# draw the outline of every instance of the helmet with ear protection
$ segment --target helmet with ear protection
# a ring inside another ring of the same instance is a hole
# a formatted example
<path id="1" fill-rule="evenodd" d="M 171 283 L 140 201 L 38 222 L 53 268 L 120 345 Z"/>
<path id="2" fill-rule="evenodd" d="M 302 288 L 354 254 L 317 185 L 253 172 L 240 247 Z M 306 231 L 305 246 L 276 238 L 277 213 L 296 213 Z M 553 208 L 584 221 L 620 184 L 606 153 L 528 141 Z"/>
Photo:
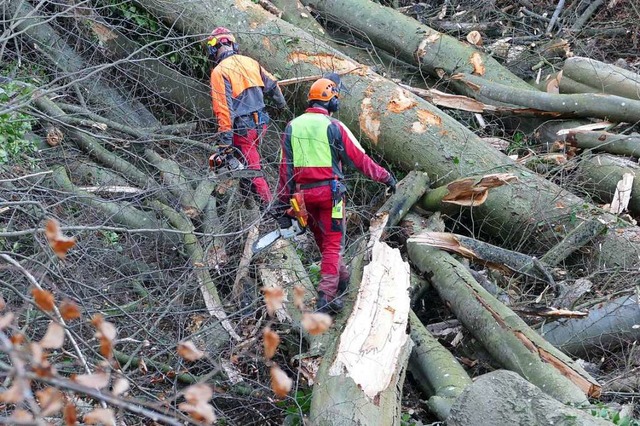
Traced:
<path id="1" fill-rule="evenodd" d="M 327 78 L 321 78 L 312 84 L 308 94 L 308 101 L 311 102 L 316 101 L 325 105 L 329 112 L 334 112 L 338 110 L 340 93 L 339 89 L 335 82 Z"/>
<path id="2" fill-rule="evenodd" d="M 235 38 L 231 32 L 231 31 L 224 27 L 217 27 L 212 31 L 211 35 L 207 38 L 206 43 L 206 53 L 211 60 L 215 61 L 217 58 L 218 51 L 222 45 L 231 46 L 235 54 L 238 52 L 238 45 Z"/>

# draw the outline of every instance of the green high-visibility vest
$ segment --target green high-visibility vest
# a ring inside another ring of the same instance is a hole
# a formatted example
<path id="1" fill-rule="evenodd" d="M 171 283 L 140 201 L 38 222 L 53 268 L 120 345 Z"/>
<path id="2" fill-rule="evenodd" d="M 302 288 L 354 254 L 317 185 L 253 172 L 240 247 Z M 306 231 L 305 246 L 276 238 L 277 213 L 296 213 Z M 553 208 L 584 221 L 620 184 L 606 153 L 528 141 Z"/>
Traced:
<path id="1" fill-rule="evenodd" d="M 326 115 L 315 113 L 305 113 L 290 122 L 291 132 L 291 147 L 294 167 L 332 167 L 332 157 L 331 148 L 328 137 L 328 128 L 331 123 L 330 118 Z"/>

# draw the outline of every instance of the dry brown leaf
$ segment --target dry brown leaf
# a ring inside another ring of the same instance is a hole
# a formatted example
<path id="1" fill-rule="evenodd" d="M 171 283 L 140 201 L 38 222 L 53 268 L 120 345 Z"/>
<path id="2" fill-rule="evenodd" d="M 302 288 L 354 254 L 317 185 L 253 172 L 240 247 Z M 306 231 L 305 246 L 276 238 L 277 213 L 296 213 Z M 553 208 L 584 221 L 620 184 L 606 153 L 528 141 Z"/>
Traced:
<path id="1" fill-rule="evenodd" d="M 61 232 L 60 225 L 56 219 L 49 219 L 46 224 L 45 229 L 45 235 L 53 251 L 59 258 L 64 259 L 69 249 L 75 246 L 77 240 L 73 237 L 66 237 Z"/>
<path id="2" fill-rule="evenodd" d="M 469 32 L 466 37 L 467 41 L 472 44 L 476 46 L 482 46 L 483 42 L 481 34 L 477 31 L 473 31 Z"/>
<path id="3" fill-rule="evenodd" d="M 46 360 L 45 354 L 42 347 L 39 343 L 35 342 L 31 342 L 29 346 L 31 353 L 33 363 L 37 365 L 41 363 L 45 360 Z"/>
<path id="4" fill-rule="evenodd" d="M 143 358 L 140 358 L 139 364 L 138 365 L 139 371 L 143 373 L 144 374 L 148 373 L 148 369 L 145 362 Z"/>
<path id="5" fill-rule="evenodd" d="M 55 300 L 53 294 L 46 290 L 41 289 L 37 288 L 33 288 L 31 292 L 34 298 L 36 305 L 41 309 L 45 311 L 53 311 L 55 304 Z"/>
<path id="6" fill-rule="evenodd" d="M 280 287 L 262 287 L 262 291 L 264 295 L 265 302 L 268 314 L 272 316 L 276 313 L 275 312 L 283 307 L 284 294 L 284 290 Z"/>
<path id="7" fill-rule="evenodd" d="M 98 372 L 100 373 L 77 375 L 74 377 L 74 381 L 80 384 L 88 387 L 98 389 L 102 389 L 109 385 L 110 374 L 107 372 Z"/>
<path id="8" fill-rule="evenodd" d="M 205 354 L 204 352 L 199 350 L 191 340 L 179 342 L 177 346 L 177 351 L 178 355 L 188 361 L 195 361 L 202 358 Z"/>
<path id="9" fill-rule="evenodd" d="M 14 318 L 14 314 L 12 312 L 8 312 L 8 313 L 0 317 L 0 330 L 2 330 L 8 326 L 12 323 Z"/>
<path id="10" fill-rule="evenodd" d="M 77 413 L 75 405 L 70 402 L 65 405 L 65 406 L 63 410 L 63 419 L 65 423 L 66 426 L 75 426 L 77 423 Z"/>
<path id="11" fill-rule="evenodd" d="M 216 417 L 214 411 L 213 406 L 205 402 L 199 402 L 196 404 L 184 403 L 180 403 L 178 408 L 183 411 L 189 413 L 190 417 L 200 422 L 205 422 L 205 424 L 212 424 L 216 421 Z"/>
<path id="12" fill-rule="evenodd" d="M 274 355 L 281 340 L 277 333 L 273 331 L 268 327 L 265 327 L 263 332 L 264 340 L 264 351 L 266 359 L 271 359 Z"/>
<path id="13" fill-rule="evenodd" d="M 470 62 L 473 67 L 473 73 L 479 75 L 483 76 L 485 73 L 485 66 L 482 59 L 482 58 L 479 52 L 475 52 L 471 55 L 470 60 Z"/>
<path id="14" fill-rule="evenodd" d="M 4 299 L 3 299 L 1 295 L 0 296 L 0 310 L 4 310 L 5 306 L 6 308 L 6 303 Z"/>
<path id="15" fill-rule="evenodd" d="M 273 365 L 270 370 L 271 380 L 271 386 L 274 393 L 279 397 L 283 398 L 288 394 L 291 389 L 293 384 L 293 379 L 289 378 L 287 374 L 276 365 Z"/>
<path id="16" fill-rule="evenodd" d="M 199 383 L 188 387 L 183 393 L 186 400 L 190 403 L 195 405 L 200 402 L 208 402 L 212 398 L 213 394 L 211 387 L 203 383 Z"/>
<path id="17" fill-rule="evenodd" d="M 64 403 L 64 397 L 61 391 L 53 387 L 49 387 L 44 389 L 36 391 L 36 395 L 41 408 L 41 416 L 45 417 L 54 414 L 58 413 L 63 407 Z"/>
<path id="18" fill-rule="evenodd" d="M 96 327 L 97 331 L 95 335 L 99 340 L 100 344 L 100 352 L 104 357 L 109 358 L 112 356 L 113 350 L 113 342 L 116 338 L 117 332 L 116 328 L 112 323 L 105 321 L 101 314 L 97 314 L 92 317 L 91 323 Z"/>
<path id="19" fill-rule="evenodd" d="M 20 332 L 17 332 L 11 336 L 10 339 L 10 340 L 13 344 L 18 346 L 25 342 L 25 336 L 24 334 Z M 0 327 L 1 330 L 3 328 L 1 327 Z"/>
<path id="20" fill-rule="evenodd" d="M 124 378 L 120 377 L 115 382 L 112 388 L 112 393 L 115 395 L 120 395 L 127 391 L 129 389 L 130 385 L 128 381 Z"/>
<path id="21" fill-rule="evenodd" d="M 115 424 L 115 417 L 114 413 L 112 409 L 98 408 L 84 415 L 84 423 L 89 424 L 101 424 L 109 426 Z"/>
<path id="22" fill-rule="evenodd" d="M 69 299 L 66 299 L 62 301 L 59 309 L 62 317 L 65 321 L 69 321 L 75 319 L 80 318 L 81 314 L 78 305 L 73 301 Z"/>
<path id="23" fill-rule="evenodd" d="M 299 285 L 295 285 L 293 289 L 294 291 L 293 298 L 294 306 L 295 306 L 302 312 L 305 308 L 304 303 L 304 299 L 305 291 L 303 287 Z"/>
<path id="24" fill-rule="evenodd" d="M 333 321 L 330 315 L 323 313 L 318 312 L 314 313 L 304 313 L 301 322 L 302 328 L 312 335 L 318 335 L 323 333 L 328 330 L 331 326 Z"/>
<path id="25" fill-rule="evenodd" d="M 39 342 L 41 347 L 47 349 L 58 349 L 62 347 L 64 342 L 64 327 L 55 321 L 51 321 L 48 326 L 47 330 L 44 336 L 40 342 Z"/>
<path id="26" fill-rule="evenodd" d="M 24 401 L 24 391 L 28 386 L 23 379 L 15 379 L 11 386 L 6 390 L 0 394 L 0 401 L 7 403 L 18 403 Z"/>
<path id="27" fill-rule="evenodd" d="M 548 81 L 546 85 L 546 92 L 552 94 L 559 94 L 560 90 L 559 89 L 559 83 L 558 79 L 554 78 Z"/>
<path id="28" fill-rule="evenodd" d="M 26 423 L 27 422 L 33 422 L 34 419 L 32 414 L 29 412 L 25 410 L 21 409 L 16 409 L 11 415 L 9 418 L 18 424 L 22 423 L 22 422 Z"/>

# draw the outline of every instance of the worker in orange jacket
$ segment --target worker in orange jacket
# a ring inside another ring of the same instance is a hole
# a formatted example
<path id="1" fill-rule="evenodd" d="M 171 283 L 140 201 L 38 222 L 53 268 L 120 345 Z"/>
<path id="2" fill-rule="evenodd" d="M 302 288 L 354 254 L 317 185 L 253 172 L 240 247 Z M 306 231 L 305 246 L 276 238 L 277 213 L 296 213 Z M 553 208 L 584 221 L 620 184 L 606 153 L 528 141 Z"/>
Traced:
<path id="1" fill-rule="evenodd" d="M 235 38 L 227 28 L 217 27 L 206 40 L 207 55 L 214 65 L 210 75 L 212 106 L 218 122 L 218 128 L 222 145 L 218 150 L 223 150 L 225 145 L 233 145 L 241 151 L 245 158 L 248 169 L 261 170 L 258 148 L 270 118 L 265 110 L 264 95 L 271 97 L 278 109 L 286 109 L 286 102 L 275 78 L 269 73 L 254 59 L 238 54 L 238 45 Z M 256 177 L 252 181 L 253 190 L 267 206 L 272 200 L 272 194 L 264 177 Z"/>
<path id="2" fill-rule="evenodd" d="M 350 274 L 343 260 L 343 249 L 345 230 L 344 206 L 346 188 L 343 183 L 343 163 L 350 164 L 371 179 L 386 185 L 395 192 L 396 181 L 392 174 L 369 157 L 351 131 L 339 120 L 331 116 L 339 107 L 340 90 L 342 84 L 338 75 L 333 73 L 314 82 L 308 94 L 308 107 L 304 113 L 287 124 L 281 143 L 282 155 L 279 173 L 278 195 L 281 206 L 287 205 L 294 192 L 302 193 L 308 216 L 308 223 L 322 256 L 316 308 L 319 312 L 336 313 L 343 309 L 343 302 L 340 296 L 347 288 Z M 291 220 L 285 213 L 278 221 L 281 227 L 291 226 Z"/>

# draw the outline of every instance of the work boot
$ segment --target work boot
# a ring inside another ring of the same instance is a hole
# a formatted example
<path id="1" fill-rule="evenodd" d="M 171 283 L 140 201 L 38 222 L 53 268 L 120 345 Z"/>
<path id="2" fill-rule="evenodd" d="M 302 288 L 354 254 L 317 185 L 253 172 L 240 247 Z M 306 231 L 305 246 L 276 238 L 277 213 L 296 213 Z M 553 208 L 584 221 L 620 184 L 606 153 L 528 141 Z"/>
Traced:
<path id="1" fill-rule="evenodd" d="M 330 314 L 334 314 L 339 312 L 343 310 L 344 304 L 340 298 L 336 298 L 330 301 L 327 300 L 327 298 L 321 290 L 318 295 L 316 306 L 316 311 L 322 313 Z"/>

